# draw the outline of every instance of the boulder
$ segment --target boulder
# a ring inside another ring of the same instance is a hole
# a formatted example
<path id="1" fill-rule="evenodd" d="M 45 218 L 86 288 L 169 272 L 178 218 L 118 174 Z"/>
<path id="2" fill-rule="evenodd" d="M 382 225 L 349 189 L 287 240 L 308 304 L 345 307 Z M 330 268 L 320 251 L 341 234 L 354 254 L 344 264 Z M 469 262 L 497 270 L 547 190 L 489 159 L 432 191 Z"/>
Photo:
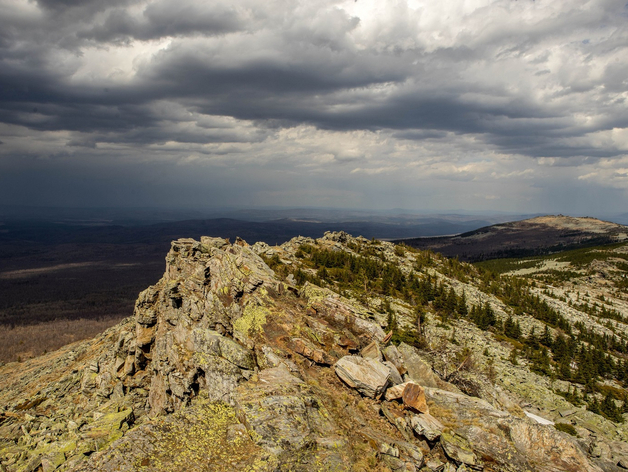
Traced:
<path id="1" fill-rule="evenodd" d="M 412 382 L 408 381 L 397 385 L 392 386 L 386 390 L 385 397 L 386 401 L 390 401 L 400 399 L 402 398 L 405 387 Z"/>
<path id="2" fill-rule="evenodd" d="M 601 471 L 590 463 L 575 441 L 570 437 L 555 430 L 552 426 L 536 424 L 527 418 L 523 419 L 511 415 L 507 412 L 498 410 L 485 400 L 443 390 L 426 388 L 426 396 L 438 409 L 439 414 L 446 418 L 451 426 L 451 434 L 466 438 L 476 452 L 484 458 L 488 458 L 506 470 L 524 470 L 584 472 Z M 412 418 L 411 423 L 416 432 L 416 418 L 425 419 L 425 414 Z M 452 445 L 450 451 L 453 457 L 455 450 Z M 449 442 L 455 445 L 457 441 Z"/>
<path id="3" fill-rule="evenodd" d="M 374 360 L 382 361 L 383 359 L 382 354 L 380 350 L 379 345 L 377 341 L 373 341 L 364 348 L 362 350 L 360 353 L 361 356 L 365 358 L 376 359 Z"/>
<path id="4" fill-rule="evenodd" d="M 429 414 L 421 414 L 419 415 L 415 415 L 411 417 L 410 422 L 411 426 L 418 436 L 423 437 L 429 441 L 434 441 L 440 437 L 445 427 L 435 418 Z"/>
<path id="5" fill-rule="evenodd" d="M 424 389 L 419 385 L 411 381 L 408 381 L 391 387 L 386 390 L 385 397 L 387 401 L 402 399 L 404 406 L 417 412 L 424 413 L 429 413 L 429 409 L 427 403 Z"/>
<path id="6" fill-rule="evenodd" d="M 400 441 L 396 443 L 396 445 L 400 452 L 400 458 L 406 461 L 406 464 L 410 463 L 414 466 L 416 470 L 420 469 L 423 466 L 424 458 L 422 451 L 415 445 L 409 442 L 404 442 Z"/>
<path id="7" fill-rule="evenodd" d="M 247 429 L 254 442 L 279 459 L 287 467 L 283 470 L 318 470 L 302 465 L 319 461 L 329 464 L 331 468 L 340 468 L 342 461 L 339 454 L 344 443 L 335 436 L 338 429 L 329 413 L 311 390 L 303 381 L 292 375 L 285 366 L 261 370 L 257 379 L 238 385 L 236 392 L 236 406 L 237 416 Z M 317 444 L 324 447 L 311 447 Z M 298 465 L 293 463 L 298 460 Z"/>
<path id="8" fill-rule="evenodd" d="M 407 370 L 403 363 L 403 359 L 397 347 L 392 344 L 388 346 L 383 350 L 383 355 L 386 360 L 394 365 L 397 369 L 400 375 L 406 374 Z"/>
<path id="9" fill-rule="evenodd" d="M 416 411 L 422 413 L 429 413 L 429 409 L 426 402 L 425 393 L 422 387 L 415 383 L 410 382 L 405 385 L 402 395 L 402 400 L 404 405 L 408 408 Z"/>
<path id="10" fill-rule="evenodd" d="M 404 382 L 398 370 L 395 365 L 388 361 L 386 361 L 382 363 L 388 367 L 390 372 L 391 378 L 391 384 L 394 385 L 398 385 Z"/>
<path id="11" fill-rule="evenodd" d="M 427 387 L 438 388 L 439 386 L 439 379 L 428 364 L 419 356 L 415 348 L 402 342 L 397 349 L 401 355 L 403 362 L 403 364 L 407 370 L 407 374 L 409 379 L 423 386 Z"/>
<path id="12" fill-rule="evenodd" d="M 390 382 L 390 372 L 389 368 L 378 361 L 357 356 L 343 356 L 335 365 L 336 374 L 349 386 L 356 389 L 365 396 L 372 398 L 381 398 Z"/>
<path id="13" fill-rule="evenodd" d="M 473 467 L 479 465 L 478 459 L 467 440 L 456 434 L 442 433 L 440 439 L 440 443 L 447 457 L 458 464 L 465 464 Z"/>

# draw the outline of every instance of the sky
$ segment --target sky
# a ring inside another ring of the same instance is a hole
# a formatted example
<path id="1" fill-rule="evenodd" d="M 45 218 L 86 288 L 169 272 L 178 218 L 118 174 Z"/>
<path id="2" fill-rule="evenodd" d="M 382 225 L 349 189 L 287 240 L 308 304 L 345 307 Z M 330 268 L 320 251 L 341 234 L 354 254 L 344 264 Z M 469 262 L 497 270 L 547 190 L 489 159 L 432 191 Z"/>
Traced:
<path id="1" fill-rule="evenodd" d="M 628 3 L 624 0 L 447 0 L 439 1 L 303 0 L 0 0 L 0 203 L 6 205 L 164 207 L 322 207 L 445 211 L 456 210 L 558 213 L 578 215 L 628 212 Z"/>

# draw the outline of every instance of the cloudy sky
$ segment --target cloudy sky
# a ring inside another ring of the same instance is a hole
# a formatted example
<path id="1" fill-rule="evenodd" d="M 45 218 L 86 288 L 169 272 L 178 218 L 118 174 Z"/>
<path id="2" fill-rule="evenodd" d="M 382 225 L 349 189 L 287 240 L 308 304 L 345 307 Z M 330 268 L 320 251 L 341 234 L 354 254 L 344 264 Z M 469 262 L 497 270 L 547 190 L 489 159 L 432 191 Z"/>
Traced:
<path id="1" fill-rule="evenodd" d="M 457 209 L 593 214 L 628 211 L 628 5 L 625 0 L 445 0 L 441 1 L 333 0 L 0 0 L 0 203 L 14 205 L 129 206 L 308 206 L 358 208 L 401 208 L 443 211 Z"/>

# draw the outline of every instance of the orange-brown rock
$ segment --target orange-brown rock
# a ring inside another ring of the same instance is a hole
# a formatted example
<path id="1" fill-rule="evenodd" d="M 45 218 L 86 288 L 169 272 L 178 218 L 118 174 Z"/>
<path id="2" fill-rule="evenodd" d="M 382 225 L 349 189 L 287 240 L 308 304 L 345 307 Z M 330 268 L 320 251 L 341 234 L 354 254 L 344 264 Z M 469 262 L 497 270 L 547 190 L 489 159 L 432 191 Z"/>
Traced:
<path id="1" fill-rule="evenodd" d="M 405 387 L 402 394 L 402 399 L 403 403 L 406 408 L 414 410 L 421 413 L 429 413 L 429 409 L 426 400 L 425 393 L 422 387 L 416 383 L 408 382 Z"/>

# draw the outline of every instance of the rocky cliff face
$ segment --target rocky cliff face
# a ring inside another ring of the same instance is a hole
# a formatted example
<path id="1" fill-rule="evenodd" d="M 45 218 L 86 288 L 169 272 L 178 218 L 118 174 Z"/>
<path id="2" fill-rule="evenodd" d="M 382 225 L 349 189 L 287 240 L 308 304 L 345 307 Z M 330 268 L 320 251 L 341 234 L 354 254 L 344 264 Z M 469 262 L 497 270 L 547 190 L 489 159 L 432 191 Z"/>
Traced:
<path id="1" fill-rule="evenodd" d="M 297 285 L 293 275 L 279 277 L 260 256 L 279 258 L 287 267 L 299 265 L 298 251 L 307 244 L 347 253 L 365 240 L 334 232 L 317 241 L 298 238 L 276 249 L 261 244 L 251 247 L 239 239 L 233 245 L 220 238 L 184 239 L 172 242 L 163 279 L 139 295 L 133 317 L 90 341 L 73 345 L 27 362 L 0 366 L 0 471 L 43 471 L 274 470 L 513 471 L 584 471 L 617 470 L 627 448 L 622 431 L 612 429 L 601 418 L 596 429 L 578 440 L 526 415 L 522 407 L 541 414 L 548 398 L 556 396 L 525 368 L 490 362 L 499 373 L 459 369 L 456 377 L 444 371 L 440 327 L 426 333 L 434 342 L 423 351 L 404 343 L 392 343 L 382 305 L 368 298 L 360 302 L 309 282 Z M 449 346 L 454 354 L 468 340 L 474 349 L 507 349 L 489 335 L 461 321 L 457 342 Z M 410 274 L 414 256 L 397 254 L 392 245 L 384 242 L 376 250 Z M 394 300 L 401 326 L 413 324 L 409 308 Z"/>

